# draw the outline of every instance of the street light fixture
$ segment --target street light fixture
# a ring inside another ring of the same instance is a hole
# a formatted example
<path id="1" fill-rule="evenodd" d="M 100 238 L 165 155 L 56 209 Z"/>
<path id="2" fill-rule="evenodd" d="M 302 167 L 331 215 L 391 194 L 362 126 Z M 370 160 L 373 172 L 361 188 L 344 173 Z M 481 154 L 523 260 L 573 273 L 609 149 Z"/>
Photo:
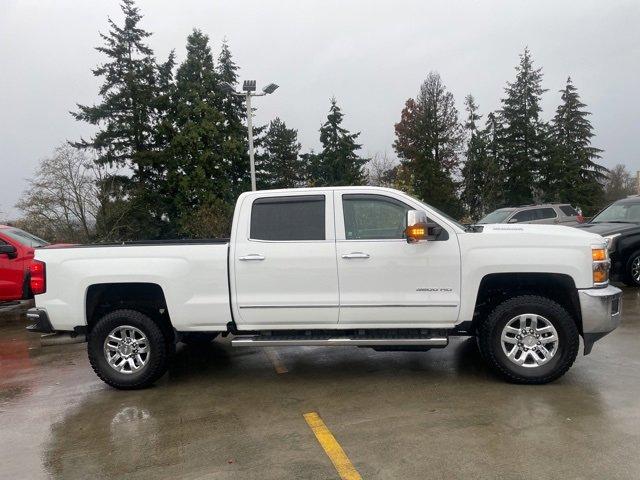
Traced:
<path id="1" fill-rule="evenodd" d="M 226 82 L 222 82 L 221 86 L 223 91 L 233 95 L 245 97 L 246 101 L 247 122 L 248 130 L 249 153 L 252 191 L 256 191 L 256 180 L 255 169 L 254 148 L 253 139 L 252 116 L 251 98 L 253 97 L 262 96 L 273 93 L 279 86 L 271 82 L 263 88 L 261 93 L 252 93 L 256 91 L 256 80 L 245 80 L 243 83 L 243 92 L 236 92 L 234 86 Z"/>
<path id="2" fill-rule="evenodd" d="M 274 92 L 278 87 L 279 86 L 273 83 L 271 83 L 267 85 L 261 90 L 266 94 L 270 94 Z"/>
<path id="3" fill-rule="evenodd" d="M 245 80 L 243 84 L 243 91 L 248 92 L 252 92 L 256 90 L 256 81 L 254 80 Z"/>

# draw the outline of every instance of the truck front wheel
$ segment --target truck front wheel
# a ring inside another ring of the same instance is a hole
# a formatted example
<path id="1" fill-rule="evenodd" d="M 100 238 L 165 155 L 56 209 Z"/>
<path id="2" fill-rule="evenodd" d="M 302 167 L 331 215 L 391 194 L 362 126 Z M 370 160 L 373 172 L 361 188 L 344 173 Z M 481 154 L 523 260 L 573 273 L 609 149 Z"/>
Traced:
<path id="1" fill-rule="evenodd" d="M 106 383 L 118 389 L 140 389 L 151 385 L 167 371 L 168 359 L 167 343 L 160 327 L 148 316 L 134 310 L 118 310 L 110 313 L 101 318 L 91 330 L 88 337 L 88 354 L 91 365 L 96 374 Z"/>
<path id="2" fill-rule="evenodd" d="M 478 337 L 481 354 L 491 368 L 509 381 L 526 384 L 541 384 L 550 382 L 562 376 L 571 366 L 575 360 L 579 347 L 579 335 L 575 322 L 565 309 L 557 303 L 545 297 L 532 295 L 524 295 L 509 299 L 499 304 L 491 313 L 479 328 Z"/>

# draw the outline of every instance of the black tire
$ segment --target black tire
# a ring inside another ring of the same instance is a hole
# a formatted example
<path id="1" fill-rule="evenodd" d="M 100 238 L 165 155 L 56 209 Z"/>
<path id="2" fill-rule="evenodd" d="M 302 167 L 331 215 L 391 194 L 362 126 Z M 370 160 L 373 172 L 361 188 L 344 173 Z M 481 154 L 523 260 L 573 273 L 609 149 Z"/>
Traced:
<path id="1" fill-rule="evenodd" d="M 634 279 L 632 272 L 633 264 L 636 260 L 636 259 L 640 258 L 640 251 L 637 251 L 630 255 L 625 265 L 624 276 L 624 282 L 626 286 L 633 287 L 640 287 L 640 282 Z"/>
<path id="2" fill-rule="evenodd" d="M 579 347 L 579 332 L 573 319 L 563 307 L 554 301 L 542 296 L 530 295 L 524 295 L 509 299 L 501 303 L 495 308 L 481 325 L 478 332 L 478 343 L 482 357 L 492 370 L 510 382 L 525 384 L 545 384 L 557 379 L 566 373 L 576 359 Z M 503 350 L 501 338 L 502 333 L 507 323 L 519 315 L 528 313 L 537 314 L 548 320 L 556 330 L 559 339 L 556 352 L 547 363 L 530 368 L 518 365 L 510 360 Z"/>
<path id="3" fill-rule="evenodd" d="M 167 370 L 170 353 L 167 347 L 167 340 L 160 327 L 150 317 L 135 310 L 117 310 L 103 316 L 91 330 L 88 337 L 88 354 L 91 365 L 98 377 L 106 383 L 115 388 L 125 390 L 146 388 L 151 385 L 163 375 Z M 104 353 L 104 344 L 105 340 L 112 330 L 122 325 L 130 325 L 142 331 L 147 338 L 149 347 L 149 356 L 146 364 L 138 371 L 131 373 L 120 373 L 110 366 Z"/>

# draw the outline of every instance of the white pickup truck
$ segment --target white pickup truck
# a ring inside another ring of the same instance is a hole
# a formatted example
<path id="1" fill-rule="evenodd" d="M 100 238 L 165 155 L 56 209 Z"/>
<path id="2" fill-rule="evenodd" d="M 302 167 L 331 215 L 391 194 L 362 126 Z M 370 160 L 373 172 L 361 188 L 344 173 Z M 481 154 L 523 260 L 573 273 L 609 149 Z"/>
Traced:
<path id="1" fill-rule="evenodd" d="M 512 382 L 544 384 L 563 375 L 575 361 L 582 335 L 586 355 L 595 341 L 617 327 L 621 314 L 620 290 L 608 284 L 609 262 L 606 241 L 601 236 L 569 227 L 546 225 L 503 225 L 463 226 L 432 207 L 393 189 L 366 187 L 337 187 L 249 192 L 241 195 L 236 206 L 230 240 L 134 243 L 37 250 L 30 282 L 37 306 L 26 314 L 34 321 L 31 331 L 86 334 L 91 365 L 102 380 L 119 389 L 147 387 L 165 373 L 177 341 L 208 340 L 229 334 L 233 346 L 364 346 L 384 350 L 422 350 L 445 347 L 452 336 L 476 336 L 482 356 L 493 370 Z"/>

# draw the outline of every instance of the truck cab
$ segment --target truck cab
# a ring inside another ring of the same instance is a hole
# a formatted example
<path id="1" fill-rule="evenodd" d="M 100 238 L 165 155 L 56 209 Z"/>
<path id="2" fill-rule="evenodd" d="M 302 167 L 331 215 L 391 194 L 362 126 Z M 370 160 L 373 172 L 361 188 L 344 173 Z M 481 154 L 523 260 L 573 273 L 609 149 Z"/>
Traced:
<path id="1" fill-rule="evenodd" d="M 407 212 L 420 207 L 395 191 L 373 192 L 369 189 L 355 187 L 324 190 L 245 194 L 238 201 L 230 254 L 234 316 L 238 324 L 249 331 L 268 325 L 272 328 L 388 328 L 411 328 L 417 325 L 449 326 L 456 322 L 460 307 L 460 251 L 455 223 L 433 212 L 429 220 L 440 233 L 433 236 L 427 248 L 418 243 L 408 243 L 406 237 Z"/>

